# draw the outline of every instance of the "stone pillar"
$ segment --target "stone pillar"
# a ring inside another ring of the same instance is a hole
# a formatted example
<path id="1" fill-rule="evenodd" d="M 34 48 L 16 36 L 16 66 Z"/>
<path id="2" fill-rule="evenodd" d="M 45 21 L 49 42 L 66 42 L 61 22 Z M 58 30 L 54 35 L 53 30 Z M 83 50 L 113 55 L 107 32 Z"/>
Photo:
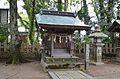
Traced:
<path id="1" fill-rule="evenodd" d="M 89 64 L 89 58 L 90 48 L 89 44 L 85 44 L 85 70 L 88 70 Z"/>

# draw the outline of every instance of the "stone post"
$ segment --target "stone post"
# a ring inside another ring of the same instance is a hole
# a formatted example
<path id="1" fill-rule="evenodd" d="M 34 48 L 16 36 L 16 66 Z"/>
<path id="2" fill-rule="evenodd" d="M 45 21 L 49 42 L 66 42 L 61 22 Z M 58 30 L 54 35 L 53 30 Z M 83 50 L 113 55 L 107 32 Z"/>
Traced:
<path id="1" fill-rule="evenodd" d="M 90 48 L 89 44 L 85 44 L 85 70 L 87 70 L 89 66 L 89 57 L 90 49 L 88 48 Z"/>
<path id="2" fill-rule="evenodd" d="M 51 55 L 53 58 L 53 54 L 54 46 L 54 35 L 52 33 L 51 38 Z"/>

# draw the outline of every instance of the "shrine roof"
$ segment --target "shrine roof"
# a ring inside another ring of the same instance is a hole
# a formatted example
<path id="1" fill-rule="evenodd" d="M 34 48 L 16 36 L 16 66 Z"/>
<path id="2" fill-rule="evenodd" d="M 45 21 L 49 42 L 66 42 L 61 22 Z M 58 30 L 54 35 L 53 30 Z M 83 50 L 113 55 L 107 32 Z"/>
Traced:
<path id="1" fill-rule="evenodd" d="M 118 16 L 117 18 L 112 24 L 109 28 L 108 31 L 113 32 L 120 32 L 120 17 Z"/>
<path id="2" fill-rule="evenodd" d="M 76 15 L 75 13 L 67 12 L 52 11 L 45 10 L 41 10 L 39 14 L 36 14 L 36 18 L 37 24 L 41 25 L 42 27 L 42 25 L 50 27 L 57 27 L 55 28 L 59 27 L 64 28 L 66 26 L 68 27 L 66 28 L 71 28 L 71 26 L 74 30 L 74 28 L 79 29 L 82 27 L 82 29 L 86 28 L 84 29 L 90 29 L 91 27 L 87 25 L 83 24 L 82 23 Z"/>

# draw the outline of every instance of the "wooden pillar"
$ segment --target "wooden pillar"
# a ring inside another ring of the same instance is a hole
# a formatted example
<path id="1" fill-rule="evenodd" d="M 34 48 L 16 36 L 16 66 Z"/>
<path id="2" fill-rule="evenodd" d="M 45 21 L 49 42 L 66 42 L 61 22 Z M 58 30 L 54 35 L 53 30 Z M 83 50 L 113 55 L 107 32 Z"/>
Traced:
<path id="1" fill-rule="evenodd" d="M 51 56 L 53 56 L 54 44 L 54 35 L 52 33 L 51 38 Z"/>

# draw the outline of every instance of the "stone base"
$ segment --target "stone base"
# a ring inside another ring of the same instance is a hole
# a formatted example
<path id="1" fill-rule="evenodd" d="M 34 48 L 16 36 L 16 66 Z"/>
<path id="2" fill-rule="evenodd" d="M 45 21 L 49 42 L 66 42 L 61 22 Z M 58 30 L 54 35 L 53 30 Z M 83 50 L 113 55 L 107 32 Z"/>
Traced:
<path id="1" fill-rule="evenodd" d="M 47 57 L 43 58 L 45 59 L 42 58 L 41 60 L 41 64 L 44 71 L 47 72 L 49 70 L 53 70 L 56 69 L 54 70 L 59 69 L 80 69 L 81 65 L 83 65 L 83 63 L 80 63 L 79 58 L 77 57 L 63 58 Z"/>
<path id="2" fill-rule="evenodd" d="M 101 62 L 92 62 L 93 65 L 103 65 L 105 63 Z"/>

